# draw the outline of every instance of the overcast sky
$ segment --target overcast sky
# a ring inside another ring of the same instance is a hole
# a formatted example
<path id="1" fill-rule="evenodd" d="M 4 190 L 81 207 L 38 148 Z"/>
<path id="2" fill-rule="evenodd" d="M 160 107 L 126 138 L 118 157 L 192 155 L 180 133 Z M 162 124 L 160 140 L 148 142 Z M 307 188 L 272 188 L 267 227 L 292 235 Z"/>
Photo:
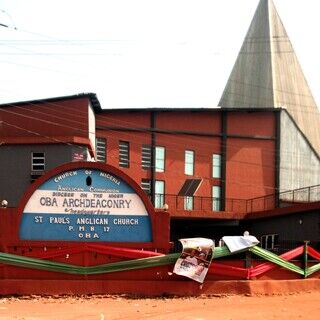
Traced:
<path id="1" fill-rule="evenodd" d="M 89 92 L 95 92 L 104 108 L 181 107 L 216 107 L 218 103 L 259 1 L 258 0 L 87 0 L 0 0 L 0 24 L 10 27 L 0 26 L 0 103 L 47 98 Z M 290 38 L 308 82 L 319 106 L 320 103 L 320 61 L 319 56 L 320 0 L 273 0 Z"/>

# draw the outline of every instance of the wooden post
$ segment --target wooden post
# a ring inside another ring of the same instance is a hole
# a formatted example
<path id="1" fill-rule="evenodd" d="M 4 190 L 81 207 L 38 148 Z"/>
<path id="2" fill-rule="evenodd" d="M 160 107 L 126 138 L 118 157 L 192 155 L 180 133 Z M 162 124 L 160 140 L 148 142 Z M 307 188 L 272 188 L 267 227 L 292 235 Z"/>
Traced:
<path id="1" fill-rule="evenodd" d="M 245 254 L 245 267 L 246 269 L 251 268 L 252 264 L 252 256 L 250 251 L 246 251 Z"/>
<path id="2" fill-rule="evenodd" d="M 307 276 L 308 262 L 308 245 L 310 241 L 306 240 L 304 242 L 303 259 L 302 263 L 302 267 L 304 271 L 304 278 L 308 277 Z"/>

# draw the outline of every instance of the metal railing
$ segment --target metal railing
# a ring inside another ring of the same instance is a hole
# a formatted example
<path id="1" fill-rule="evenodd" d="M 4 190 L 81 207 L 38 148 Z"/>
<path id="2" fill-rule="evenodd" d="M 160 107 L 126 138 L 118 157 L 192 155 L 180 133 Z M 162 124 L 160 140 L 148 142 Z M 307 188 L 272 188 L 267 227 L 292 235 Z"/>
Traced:
<path id="1" fill-rule="evenodd" d="M 197 196 L 189 197 L 182 196 L 170 194 L 161 195 L 156 193 L 156 199 L 155 204 L 156 208 L 162 208 L 166 204 L 170 210 L 178 211 L 182 210 L 187 211 L 213 211 L 217 212 L 221 211 L 222 205 L 220 198 L 204 197 Z M 226 199 L 225 204 L 225 211 L 242 212 L 246 212 L 247 204 L 247 200 L 241 199 Z"/>
<path id="2" fill-rule="evenodd" d="M 261 197 L 250 199 L 234 199 L 226 198 L 224 204 L 224 210 L 222 210 L 223 206 L 220 198 L 204 197 L 196 196 L 188 197 L 170 194 L 156 194 L 155 199 L 155 204 L 156 208 L 162 208 L 165 203 L 168 207 L 169 211 L 208 211 L 217 212 L 221 211 L 241 213 L 247 213 L 271 210 L 280 207 L 285 207 L 294 205 L 300 203 L 308 203 L 320 201 L 320 185 L 308 187 L 282 192 L 278 194 L 273 194 Z"/>
<path id="3" fill-rule="evenodd" d="M 316 186 L 311 186 L 292 190 L 281 192 L 278 194 L 272 194 L 267 196 L 250 199 L 246 200 L 247 202 L 247 213 L 252 212 L 271 210 L 280 207 L 287 207 L 292 206 L 298 204 L 306 203 L 310 203 L 320 201 L 320 185 L 314 185 Z"/>

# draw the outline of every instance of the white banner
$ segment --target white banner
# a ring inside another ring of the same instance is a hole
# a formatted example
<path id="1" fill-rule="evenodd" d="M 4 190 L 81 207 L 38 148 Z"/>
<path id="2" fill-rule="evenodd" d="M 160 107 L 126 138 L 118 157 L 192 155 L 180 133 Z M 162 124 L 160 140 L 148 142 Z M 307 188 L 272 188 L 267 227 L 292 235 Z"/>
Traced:
<path id="1" fill-rule="evenodd" d="M 76 191 L 68 192 L 62 192 L 51 190 L 36 190 L 28 202 L 23 211 L 28 213 L 57 214 L 78 214 L 85 213 L 100 214 L 123 215 L 132 215 L 147 216 L 148 214 L 144 205 L 140 198 L 137 194 L 129 193 L 104 193 L 80 192 Z"/>

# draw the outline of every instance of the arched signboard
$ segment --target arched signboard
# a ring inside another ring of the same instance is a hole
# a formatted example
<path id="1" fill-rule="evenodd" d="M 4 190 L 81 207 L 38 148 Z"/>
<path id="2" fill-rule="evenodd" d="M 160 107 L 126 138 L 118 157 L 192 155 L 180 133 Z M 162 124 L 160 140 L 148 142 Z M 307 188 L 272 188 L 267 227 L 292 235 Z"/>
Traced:
<path id="1" fill-rule="evenodd" d="M 21 240 L 51 240 L 74 241 L 136 242 L 152 242 L 152 232 L 151 221 L 144 203 L 139 195 L 126 181 L 113 173 L 92 167 L 86 168 L 77 168 L 64 171 L 53 176 L 41 184 L 32 194 L 23 209 L 19 233 Z"/>

